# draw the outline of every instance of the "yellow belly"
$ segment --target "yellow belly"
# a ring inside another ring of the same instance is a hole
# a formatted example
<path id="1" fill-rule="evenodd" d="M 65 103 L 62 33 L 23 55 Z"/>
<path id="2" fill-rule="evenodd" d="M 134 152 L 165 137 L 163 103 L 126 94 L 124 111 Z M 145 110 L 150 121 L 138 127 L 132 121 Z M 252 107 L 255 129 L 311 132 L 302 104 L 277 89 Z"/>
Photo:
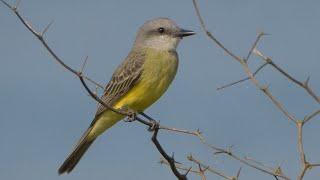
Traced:
<path id="1" fill-rule="evenodd" d="M 127 107 L 138 112 L 142 112 L 160 98 L 168 88 L 175 76 L 177 70 L 178 62 L 178 58 L 174 54 L 167 52 L 162 53 L 148 53 L 145 61 L 143 67 L 143 71 L 137 84 L 115 103 L 113 107 L 117 109 L 123 107 Z M 99 135 L 120 120 L 125 117 L 115 113 L 107 110 L 100 117 L 96 122 L 93 128 L 92 132 L 95 137 Z"/>
<path id="2" fill-rule="evenodd" d="M 146 60 L 143 66 L 143 71 L 139 81 L 128 93 L 115 104 L 115 108 L 120 108 L 126 106 L 136 111 L 143 111 L 161 97 L 167 89 L 171 83 L 175 76 L 177 69 L 178 61 L 177 57 L 168 52 L 163 53 L 151 53 L 147 55 Z"/>

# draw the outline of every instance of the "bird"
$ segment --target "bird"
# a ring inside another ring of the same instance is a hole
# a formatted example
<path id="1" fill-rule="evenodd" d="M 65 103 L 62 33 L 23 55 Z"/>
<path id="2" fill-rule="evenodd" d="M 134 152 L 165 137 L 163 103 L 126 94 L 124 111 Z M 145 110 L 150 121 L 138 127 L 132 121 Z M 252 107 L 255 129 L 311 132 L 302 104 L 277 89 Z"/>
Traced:
<path id="1" fill-rule="evenodd" d="M 115 109 L 119 109 L 126 108 L 138 113 L 141 113 L 159 99 L 166 91 L 176 75 L 179 60 L 178 55 L 176 50 L 179 43 L 184 37 L 194 35 L 195 31 L 181 29 L 172 19 L 159 17 L 146 21 L 139 29 L 131 50 L 127 56 L 114 72 L 110 80 L 104 89 L 104 93 L 101 98 L 102 101 Z M 70 173 L 78 163 L 81 158 L 94 141 L 105 131 L 119 121 L 125 118 L 125 116 L 112 111 L 99 103 L 93 120 L 76 145 L 71 153 L 67 157 L 58 170 L 59 175 L 66 173 Z"/>

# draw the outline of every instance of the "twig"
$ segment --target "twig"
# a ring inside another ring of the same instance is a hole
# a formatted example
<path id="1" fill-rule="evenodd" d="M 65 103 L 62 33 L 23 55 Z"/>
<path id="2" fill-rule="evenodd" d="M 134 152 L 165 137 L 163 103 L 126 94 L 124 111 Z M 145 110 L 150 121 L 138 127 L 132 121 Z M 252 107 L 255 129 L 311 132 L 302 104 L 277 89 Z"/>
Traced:
<path id="1" fill-rule="evenodd" d="M 259 81 L 253 76 L 253 74 L 249 68 L 247 63 L 244 61 L 242 61 L 241 64 L 243 68 L 246 73 L 250 78 L 251 82 L 260 90 L 267 96 L 280 111 L 286 116 L 288 120 L 295 123 L 296 122 L 295 117 L 288 112 L 280 101 L 278 100 L 272 95 L 267 86 L 264 86 L 260 85 Z"/>
<path id="2" fill-rule="evenodd" d="M 152 139 L 152 141 L 157 148 L 158 150 L 162 155 L 168 162 L 172 171 L 176 177 L 180 180 L 187 180 L 187 175 L 188 173 L 191 169 L 184 174 L 181 174 L 177 169 L 175 165 L 176 162 L 175 161 L 173 156 L 171 157 L 166 153 L 157 139 L 157 135 L 158 135 L 159 128 L 158 124 L 156 124 L 154 130 L 153 135 L 151 139 Z"/>
<path id="3" fill-rule="evenodd" d="M 320 103 L 320 99 L 309 86 L 309 78 L 304 82 L 299 81 L 294 78 L 281 68 L 272 61 L 272 59 L 265 56 L 259 51 L 256 48 L 257 45 L 263 34 L 260 33 L 257 38 L 249 52 L 246 59 L 242 59 L 231 52 L 226 48 L 207 30 L 204 22 L 202 17 L 201 17 L 199 9 L 197 5 L 196 0 L 193 0 L 193 3 L 202 28 L 209 39 L 213 40 L 218 46 L 235 60 L 239 62 L 242 66 L 245 72 L 248 76 L 252 83 L 265 94 L 282 113 L 286 116 L 288 120 L 292 122 L 296 125 L 298 132 L 298 148 L 300 155 L 301 166 L 301 170 L 298 176 L 298 180 L 302 180 L 306 172 L 311 166 L 309 162 L 307 162 L 306 157 L 303 146 L 303 140 L 302 135 L 303 125 L 311 119 L 320 113 L 319 110 L 316 111 L 310 115 L 305 117 L 302 121 L 298 120 L 285 109 L 281 102 L 274 97 L 268 89 L 268 87 L 260 85 L 259 81 L 255 77 L 256 73 L 252 73 L 247 64 L 249 58 L 252 53 L 254 53 L 262 58 L 265 62 L 265 63 L 269 64 L 278 71 L 291 81 L 306 90 L 309 94 L 316 102 Z M 222 151 L 219 153 L 224 153 L 251 167 L 258 169 L 268 174 L 273 175 L 277 179 L 282 176 L 276 175 L 278 174 L 282 175 L 281 170 L 271 173 L 267 170 L 253 165 L 246 161 L 242 159 L 237 157 L 233 157 L 231 151 Z M 228 87 L 239 82 L 231 83 L 231 85 L 227 85 Z M 240 80 L 241 83 L 246 80 Z M 281 178 L 286 178 L 285 176 Z"/>
<path id="4" fill-rule="evenodd" d="M 262 37 L 266 35 L 264 32 L 260 32 L 257 37 L 250 50 L 249 51 L 247 56 L 244 60 L 248 63 L 248 61 L 251 55 L 256 48 L 258 44 L 258 43 Z"/>
<path id="5" fill-rule="evenodd" d="M 79 78 L 82 84 L 91 97 L 95 100 L 101 104 L 106 108 L 116 113 L 120 114 L 124 116 L 131 116 L 132 114 L 128 111 L 126 111 L 115 109 L 101 100 L 95 93 L 91 91 L 87 84 L 86 85 L 85 79 L 96 85 L 97 87 L 104 88 L 102 86 L 86 76 L 83 75 L 83 71 L 87 61 L 87 57 L 82 66 L 81 71 L 78 71 L 65 64 L 63 60 L 59 58 L 59 57 L 52 49 L 47 43 L 44 38 L 44 35 L 48 30 L 52 22 L 47 26 L 45 28 L 42 32 L 38 32 L 22 17 L 18 11 L 18 2 L 16 6 L 11 6 L 6 2 L 4 0 L 0 0 L 3 4 L 9 8 L 18 18 L 21 22 L 42 44 L 49 53 L 53 56 L 54 60 L 60 64 L 64 68 Z M 155 129 L 151 129 L 154 131 L 152 138 L 152 142 L 153 141 L 158 150 L 170 164 L 171 169 L 178 179 L 183 180 L 187 180 L 187 174 L 191 169 L 184 174 L 180 174 L 175 165 L 174 157 L 169 157 L 162 147 L 157 139 L 157 135 L 159 130 L 159 125 L 156 123 Z M 134 116 L 134 120 L 146 125 L 150 128 L 154 128 L 155 122 L 151 121 L 147 121 L 137 116 Z"/>
<path id="6" fill-rule="evenodd" d="M 21 15 L 18 11 L 18 5 L 20 4 L 20 0 L 15 7 L 11 6 L 6 2 L 4 0 L 0 0 L 0 1 L 10 9 L 12 10 L 12 11 L 18 18 L 25 27 L 36 37 L 37 37 L 42 44 L 54 58 L 55 62 L 56 61 L 66 69 L 70 72 L 77 76 L 78 72 L 63 62 L 55 53 L 52 49 L 47 43 L 44 38 L 44 34 L 46 33 L 53 22 L 52 20 L 47 26 L 46 26 L 42 32 L 37 32 L 31 25 L 31 24 L 26 21 Z M 95 85 L 103 89 L 104 89 L 104 87 L 90 78 L 86 76 L 83 75 L 83 78 L 89 81 Z"/>
<path id="7" fill-rule="evenodd" d="M 198 136 L 201 142 L 207 146 L 215 152 L 215 154 L 224 154 L 236 160 L 245 165 L 260 171 L 264 173 L 269 174 L 269 175 L 279 177 L 286 180 L 290 180 L 290 178 L 284 175 L 282 172 L 272 171 L 263 167 L 258 166 L 254 164 L 253 164 L 245 159 L 246 158 L 241 158 L 241 157 L 237 155 L 232 152 L 231 148 L 225 149 L 217 147 L 214 146 L 206 142 L 205 138 L 200 134 L 198 134 Z"/>
<path id="8" fill-rule="evenodd" d="M 240 80 L 224 85 L 217 88 L 217 90 L 221 90 L 226 88 L 237 84 L 245 81 L 250 80 L 250 77 L 245 77 L 247 78 L 244 78 Z M 264 63 L 263 64 L 259 66 L 253 74 L 253 76 L 256 76 L 260 71 L 261 70 L 267 65 L 270 64 L 266 62 Z"/>
<path id="9" fill-rule="evenodd" d="M 184 167 L 180 164 L 179 163 L 175 163 L 175 165 L 177 168 L 178 169 L 183 170 L 187 172 L 188 171 L 192 173 L 194 173 L 198 175 L 200 175 L 200 172 L 196 170 L 195 171 L 192 167 L 191 169 L 186 167 Z M 166 165 L 170 167 L 170 165 L 164 158 L 160 158 L 160 159 L 159 163 L 162 164 Z"/>
<path id="10" fill-rule="evenodd" d="M 296 123 L 298 132 L 298 148 L 300 155 L 300 160 L 302 165 L 302 169 L 298 177 L 298 180 L 302 180 L 309 166 L 309 164 L 306 160 L 306 156 L 304 152 L 303 141 L 302 137 L 303 133 L 302 133 L 304 122 L 302 121 L 300 121 Z"/>
<path id="11" fill-rule="evenodd" d="M 266 169 L 272 170 L 273 172 L 278 171 L 279 171 L 280 168 L 281 170 L 280 166 L 276 167 L 277 168 L 270 167 L 261 162 L 258 161 L 250 157 L 246 156 L 245 158 L 244 156 L 244 159 L 252 162 L 256 164 L 261 167 L 265 168 Z"/>
<path id="12" fill-rule="evenodd" d="M 273 62 L 273 60 L 269 57 L 264 56 L 261 52 L 256 49 L 255 48 L 254 52 L 257 56 L 261 57 L 265 62 L 267 62 L 278 71 L 282 74 L 288 79 L 302 88 L 317 102 L 320 103 L 320 97 L 315 94 L 315 93 L 309 85 L 309 81 L 310 79 L 309 77 L 303 82 L 296 79 L 284 70 L 279 66 Z"/>
<path id="13" fill-rule="evenodd" d="M 303 120 L 304 124 L 305 124 L 311 120 L 313 118 L 320 114 L 320 109 L 319 109 L 315 111 L 309 115 L 306 116 Z"/>
<path id="14" fill-rule="evenodd" d="M 200 161 L 196 159 L 191 155 L 190 155 L 187 157 L 189 161 L 191 161 L 195 163 L 199 166 L 199 172 L 203 172 L 201 173 L 205 174 L 203 173 L 207 170 L 214 174 L 215 174 L 225 179 L 230 180 L 236 180 L 236 177 L 232 177 L 228 176 L 221 172 L 206 165 Z M 200 168 L 202 167 L 205 169 Z M 204 176 L 203 174 L 202 178 Z"/>
<path id="15" fill-rule="evenodd" d="M 193 0 L 193 4 L 198 18 L 200 22 L 201 26 L 202 29 L 209 38 L 221 48 L 230 56 L 236 60 L 240 62 L 242 59 L 234 54 L 229 50 L 219 41 L 212 35 L 212 33 L 207 30 L 205 23 L 200 13 L 200 11 L 198 7 L 197 0 Z"/>
<path id="16" fill-rule="evenodd" d="M 226 53 L 241 64 L 245 72 L 248 76 L 252 83 L 265 94 L 282 113 L 286 116 L 289 121 L 296 123 L 296 121 L 294 117 L 286 110 L 280 101 L 279 101 L 269 92 L 268 87 L 264 86 L 261 86 L 257 79 L 256 79 L 254 75 L 249 68 L 246 59 L 243 59 L 238 56 L 234 54 L 229 50 L 207 30 L 206 26 L 202 17 L 200 13 L 200 11 L 197 4 L 197 0 L 193 0 L 193 4 L 198 18 L 200 22 L 202 29 L 208 37 L 210 39 L 215 43 Z M 285 179 L 290 179 L 280 174 L 275 174 L 275 173 L 256 166 L 246 161 L 241 158 L 233 156 L 233 155 L 230 151 L 226 151 L 222 149 L 221 153 L 224 153 L 245 164 L 256 169 L 276 177 L 281 177 Z M 258 42 L 263 34 L 260 33 L 257 38 L 249 52 L 247 57 L 249 58 L 251 54 L 255 49 L 256 45 L 257 46 Z M 217 150 L 217 148 L 213 147 L 213 149 Z"/>
<path id="17" fill-rule="evenodd" d="M 295 122 L 295 119 L 283 106 L 269 91 L 267 87 L 261 86 L 249 68 L 247 63 L 246 60 L 239 57 L 234 54 L 229 50 L 219 41 L 207 30 L 203 19 L 200 13 L 196 0 L 193 0 L 193 4 L 195 8 L 196 13 L 199 20 L 202 28 L 204 32 L 205 32 L 209 39 L 213 40 L 218 46 L 235 60 L 239 62 L 242 66 L 245 72 L 248 76 L 253 84 L 263 92 L 289 120 Z M 264 33 L 259 33 L 252 47 L 256 47 L 258 43 L 259 39 L 260 40 Z M 248 52 L 248 57 L 249 57 L 251 53 L 255 48 L 253 48 Z"/>

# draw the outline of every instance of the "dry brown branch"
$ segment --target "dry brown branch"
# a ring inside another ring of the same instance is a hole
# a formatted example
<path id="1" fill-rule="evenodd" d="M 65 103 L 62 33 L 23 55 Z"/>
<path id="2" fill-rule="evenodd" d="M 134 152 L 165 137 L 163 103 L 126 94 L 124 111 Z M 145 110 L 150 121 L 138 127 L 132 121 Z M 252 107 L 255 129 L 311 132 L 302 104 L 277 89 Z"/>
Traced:
<path id="1" fill-rule="evenodd" d="M 247 64 L 248 62 L 248 61 L 251 55 L 256 48 L 259 42 L 263 36 L 267 35 L 267 34 L 263 32 L 259 32 L 261 33 L 258 33 L 258 36 L 255 41 L 252 45 L 251 49 L 249 50 L 248 54 L 244 60 L 245 60 Z M 267 61 L 266 63 L 268 63 Z"/>
<path id="2" fill-rule="evenodd" d="M 199 137 L 200 142 L 206 146 L 214 152 L 214 154 L 223 154 L 228 156 L 250 167 L 260 171 L 264 173 L 268 174 L 274 177 L 279 177 L 286 180 L 290 180 L 290 178 L 283 174 L 282 171 L 277 171 L 278 168 L 272 168 L 272 169 L 264 167 L 265 166 L 259 166 L 254 163 L 251 163 L 248 159 L 247 161 L 246 157 L 242 158 L 239 156 L 233 153 L 231 148 L 224 149 L 224 148 L 217 147 L 207 142 L 206 140 L 200 131 L 200 130 L 193 131 L 181 130 L 177 130 L 170 128 L 169 132 L 170 131 L 173 131 L 179 133 L 192 135 L 197 137 L 198 139 Z"/>
<path id="3" fill-rule="evenodd" d="M 295 123 L 296 121 L 294 116 L 289 113 L 281 102 L 276 98 L 275 98 L 269 90 L 270 89 L 266 86 L 261 85 L 257 79 L 255 78 L 248 65 L 245 61 L 241 61 L 241 64 L 245 72 L 250 78 L 251 82 L 260 90 L 265 94 L 278 109 L 286 116 L 288 120 Z"/>
<path id="4" fill-rule="evenodd" d="M 64 67 L 67 70 L 77 76 L 79 75 L 77 75 L 79 72 L 71 68 L 67 65 L 57 56 L 44 39 L 44 36 L 45 34 L 48 30 L 51 25 L 52 25 L 53 21 L 52 21 L 46 26 L 42 32 L 39 32 L 34 29 L 31 24 L 32 23 L 27 22 L 20 14 L 18 11 L 18 7 L 21 1 L 18 1 L 15 6 L 13 6 L 9 5 L 6 1 L 2 0 L 0 0 L 0 1 L 10 9 L 11 9 L 13 13 L 17 16 L 20 21 L 33 35 L 39 39 L 43 46 L 47 49 L 51 56 L 52 55 L 54 59 L 54 60 Z M 88 80 L 89 81 L 95 85 L 103 89 L 104 89 L 104 87 L 90 78 L 84 75 L 82 75 L 84 79 Z"/>
<path id="5" fill-rule="evenodd" d="M 188 172 L 194 173 L 198 175 L 200 175 L 200 172 L 191 167 L 191 169 L 186 167 L 184 167 L 180 164 L 179 163 L 175 163 L 175 164 L 177 168 L 178 169 L 186 171 L 184 172 L 190 171 Z M 159 163 L 165 165 L 170 166 L 170 165 L 164 158 L 160 158 L 160 159 Z"/>
<path id="6" fill-rule="evenodd" d="M 302 180 L 306 172 L 310 167 L 314 167 L 306 160 L 306 156 L 304 151 L 302 134 L 303 125 L 311 119 L 318 115 L 320 110 L 318 110 L 307 116 L 301 121 L 297 119 L 290 113 L 286 109 L 281 102 L 272 95 L 267 86 L 262 86 L 259 82 L 255 77 L 255 76 L 263 67 L 260 69 L 258 68 L 255 73 L 252 73 L 247 63 L 249 58 L 252 53 L 254 53 L 259 56 L 264 60 L 266 64 L 269 64 L 292 82 L 298 85 L 302 88 L 306 90 L 311 97 L 317 102 L 320 103 L 320 99 L 309 86 L 309 78 L 304 82 L 299 81 L 294 78 L 281 68 L 272 61 L 272 59 L 265 56 L 259 51 L 255 48 L 263 35 L 263 33 L 260 33 L 253 44 L 246 58 L 243 59 L 233 53 L 229 50 L 206 29 L 206 26 L 200 12 L 199 8 L 197 4 L 197 0 L 193 0 L 194 7 L 202 28 L 208 38 L 218 45 L 226 54 L 230 55 L 233 59 L 237 61 L 242 65 L 243 69 L 248 76 L 249 77 L 238 81 L 221 87 L 223 88 L 228 87 L 238 83 L 249 79 L 258 89 L 262 91 L 281 112 L 286 116 L 288 120 L 296 125 L 297 129 L 298 138 L 297 138 L 299 154 L 300 154 L 301 170 L 298 176 L 298 180 Z M 247 161 L 243 161 L 243 159 L 239 159 L 234 157 L 234 158 L 243 163 L 249 166 L 257 169 L 256 165 L 251 164 Z M 270 174 L 269 171 L 263 168 L 257 168 L 261 171 Z M 232 155 L 231 151 L 222 151 L 221 153 Z M 273 175 L 276 179 L 281 176 Z M 213 149 L 216 150 L 214 146 Z M 281 170 L 280 173 L 282 175 Z"/>
<path id="7" fill-rule="evenodd" d="M 199 172 L 203 173 L 202 174 L 202 178 L 205 177 L 204 172 L 207 171 L 208 171 L 221 177 L 228 180 L 237 180 L 237 178 L 236 177 L 232 177 L 225 174 L 218 170 L 214 169 L 207 165 L 206 165 L 199 160 L 195 159 L 192 155 L 187 156 L 188 160 L 197 164 L 199 168 Z"/>
<path id="8" fill-rule="evenodd" d="M 221 90 L 226 88 L 237 84 L 245 81 L 250 80 L 250 78 L 248 77 L 241 79 L 237 81 L 230 83 L 227 84 L 219 87 L 218 86 L 217 90 Z M 266 62 L 259 66 L 253 74 L 253 76 L 255 76 L 265 67 L 267 67 L 265 66 L 269 64 Z"/>
<path id="9" fill-rule="evenodd" d="M 247 156 L 243 158 L 254 163 L 261 167 L 262 167 L 266 169 L 270 169 L 268 170 L 275 172 L 282 172 L 281 168 L 280 166 L 274 167 L 276 168 L 268 166 L 263 163 L 256 160 L 251 157 Z M 282 173 L 278 173 L 280 174 Z"/>
<path id="10" fill-rule="evenodd" d="M 304 124 L 305 124 L 315 117 L 320 114 L 320 109 L 319 109 L 315 111 L 309 115 L 305 116 L 304 121 L 303 119 Z"/>
<path id="11" fill-rule="evenodd" d="M 200 22 L 202 28 L 205 33 L 208 37 L 210 39 L 216 44 L 226 53 L 231 56 L 234 60 L 238 61 L 242 66 L 245 72 L 248 76 L 253 84 L 259 89 L 267 95 L 267 96 L 278 108 L 288 119 L 294 122 L 295 118 L 283 107 L 282 103 L 281 103 L 271 94 L 266 86 L 261 86 L 260 84 L 251 71 L 248 66 L 246 59 L 243 59 L 238 56 L 237 56 L 229 50 L 217 39 L 213 36 L 211 32 L 206 29 L 206 26 L 202 17 L 200 13 L 200 11 L 197 4 L 197 0 L 193 0 L 193 2 L 197 16 Z M 250 57 L 250 55 L 258 44 L 258 42 L 264 34 L 262 31 L 261 33 L 259 33 L 252 47 L 248 53 L 248 57 Z"/>
<path id="12" fill-rule="evenodd" d="M 200 172 L 201 180 L 206 180 L 207 179 L 205 173 L 205 171 L 208 169 L 202 169 L 200 164 L 198 164 L 199 172 Z"/>
<path id="13" fill-rule="evenodd" d="M 135 114 L 132 114 L 132 111 L 125 111 L 121 109 L 115 109 L 101 100 L 94 92 L 90 90 L 89 86 L 86 84 L 85 80 L 89 81 L 98 87 L 103 88 L 102 86 L 83 74 L 83 71 L 87 62 L 88 57 L 85 60 L 80 71 L 75 70 L 66 64 L 52 49 L 47 43 L 44 37 L 45 34 L 48 30 L 52 23 L 52 22 L 41 32 L 36 31 L 20 14 L 18 10 L 18 6 L 20 1 L 15 6 L 11 6 L 6 2 L 4 0 L 0 0 L 3 4 L 9 8 L 18 18 L 23 25 L 39 40 L 48 52 L 52 55 L 54 60 L 58 63 L 65 69 L 70 72 L 74 75 L 78 77 L 81 82 L 83 86 L 92 98 L 96 101 L 101 104 L 106 108 L 114 112 L 128 117 L 145 125 L 149 126 L 149 130 L 153 131 L 152 141 L 161 155 L 169 162 L 172 171 L 175 176 L 180 180 L 187 180 L 187 175 L 190 170 L 183 174 L 180 173 L 175 165 L 174 157 L 170 157 L 165 151 L 162 147 L 157 138 L 158 133 L 159 129 L 163 129 L 170 130 L 169 127 L 162 128 L 155 120 L 148 118 L 145 120 L 139 117 Z M 175 131 L 179 130 L 175 128 L 171 129 Z M 146 114 L 142 114 L 146 117 Z"/>
<path id="14" fill-rule="evenodd" d="M 211 32 L 207 30 L 205 23 L 200 13 L 200 11 L 198 7 L 197 0 L 193 0 L 193 4 L 195 8 L 196 13 L 201 25 L 202 30 L 203 30 L 208 37 L 216 44 L 226 52 L 224 53 L 226 53 L 234 59 L 240 62 L 241 60 L 242 62 L 242 58 L 239 57 L 234 54 L 228 49 L 219 41 L 215 38 Z"/>
<path id="15" fill-rule="evenodd" d="M 309 77 L 303 82 L 296 79 L 279 66 L 273 62 L 273 60 L 269 57 L 267 57 L 261 53 L 261 52 L 256 49 L 254 49 L 254 53 L 258 56 L 262 58 L 266 63 L 268 63 L 278 71 L 284 76 L 292 82 L 296 84 L 302 88 L 318 103 L 320 103 L 320 97 L 315 94 L 315 93 L 309 85 L 309 81 L 310 79 Z"/>

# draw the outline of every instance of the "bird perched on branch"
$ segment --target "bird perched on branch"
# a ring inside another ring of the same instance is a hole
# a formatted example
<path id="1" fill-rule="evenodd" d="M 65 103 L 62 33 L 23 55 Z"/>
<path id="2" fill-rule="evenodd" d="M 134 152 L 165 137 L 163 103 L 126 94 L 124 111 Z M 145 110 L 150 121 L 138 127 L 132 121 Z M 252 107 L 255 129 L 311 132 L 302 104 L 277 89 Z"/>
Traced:
<path id="1" fill-rule="evenodd" d="M 130 53 L 114 72 L 112 77 L 105 89 L 104 94 L 101 99 L 107 104 L 116 109 L 127 108 L 138 113 L 142 112 L 160 98 L 170 85 L 176 74 L 178 66 L 178 56 L 176 49 L 181 39 L 187 36 L 194 35 L 194 31 L 185 30 L 178 27 L 175 22 L 167 18 L 158 18 L 148 21 L 139 29 L 134 44 Z M 58 170 L 58 174 L 70 173 L 78 163 L 80 159 L 96 138 L 113 125 L 125 117 L 125 116 L 112 111 L 100 104 L 98 107 L 96 114 L 91 124 L 82 136 L 76 146 Z"/>

